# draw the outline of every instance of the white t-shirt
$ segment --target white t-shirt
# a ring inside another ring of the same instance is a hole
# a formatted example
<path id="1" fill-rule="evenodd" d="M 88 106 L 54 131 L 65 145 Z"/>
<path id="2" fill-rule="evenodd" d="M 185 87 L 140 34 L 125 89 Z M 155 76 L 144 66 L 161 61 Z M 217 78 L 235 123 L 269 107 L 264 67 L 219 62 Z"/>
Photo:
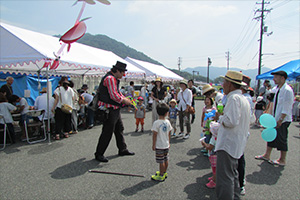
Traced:
<path id="1" fill-rule="evenodd" d="M 27 100 L 25 98 L 21 98 L 20 103 L 19 101 L 20 105 L 21 106 L 25 106 L 21 113 L 22 114 L 26 114 L 29 109 L 29 106 Z"/>
<path id="2" fill-rule="evenodd" d="M 54 92 L 58 97 L 59 100 L 57 105 L 58 109 L 59 107 L 60 109 L 62 104 L 67 104 L 71 106 L 73 105 L 74 90 L 73 92 L 72 88 L 68 87 L 68 88 L 66 91 L 63 86 L 61 86 L 54 91 Z"/>
<path id="3" fill-rule="evenodd" d="M 154 131 L 158 133 L 157 135 L 156 148 L 159 149 L 166 149 L 170 147 L 169 135 L 171 130 L 173 129 L 168 119 L 163 120 L 157 119 L 153 124 L 151 131 Z"/>
<path id="4" fill-rule="evenodd" d="M 44 119 L 48 119 L 47 101 L 47 93 L 43 93 L 42 95 L 37 97 L 34 104 L 35 109 L 40 110 L 45 110 L 45 112 Z M 50 96 L 49 99 L 49 110 L 51 110 L 54 104 L 54 98 Z M 51 111 L 50 114 L 50 119 L 54 117 L 53 113 Z M 39 116 L 39 119 L 42 120 L 42 116 Z"/>
<path id="5" fill-rule="evenodd" d="M 222 105 L 222 99 L 224 95 L 222 93 L 218 92 L 217 93 L 215 97 L 215 101 L 216 105 L 220 104 L 221 103 Z"/>
<path id="6" fill-rule="evenodd" d="M 0 103 L 0 114 L 3 115 L 6 123 L 12 123 L 13 121 L 10 111 L 13 111 L 17 109 L 15 106 L 7 102 L 2 102 L 4 103 Z M 4 123 L 3 119 L 0 119 L 0 124 L 4 124 Z"/>

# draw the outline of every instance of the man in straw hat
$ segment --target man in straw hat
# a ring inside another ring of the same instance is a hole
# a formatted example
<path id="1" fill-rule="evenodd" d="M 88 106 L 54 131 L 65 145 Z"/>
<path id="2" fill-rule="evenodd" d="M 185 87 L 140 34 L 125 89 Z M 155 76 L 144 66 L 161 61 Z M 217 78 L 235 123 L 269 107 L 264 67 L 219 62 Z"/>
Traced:
<path id="1" fill-rule="evenodd" d="M 112 68 L 102 79 L 99 86 L 99 102 L 99 106 L 103 106 L 108 109 L 108 114 L 107 118 L 103 124 L 102 131 L 101 135 L 100 135 L 98 143 L 95 154 L 95 159 L 101 162 L 108 162 L 108 159 L 104 155 L 105 152 L 109 144 L 114 132 L 116 138 L 117 146 L 119 151 L 118 155 L 121 156 L 134 155 L 133 152 L 128 151 L 123 134 L 124 127 L 121 116 L 120 111 L 122 104 L 131 105 L 131 101 L 127 98 L 123 96 L 119 89 L 120 80 L 125 74 L 127 65 L 124 63 L 118 61 Z"/>
<path id="2" fill-rule="evenodd" d="M 216 172 L 217 176 L 216 191 L 218 199 L 225 200 L 239 199 L 240 189 L 239 184 L 237 166 L 238 168 L 238 160 L 243 155 L 246 144 L 250 123 L 250 106 L 246 98 L 242 95 L 241 86 L 246 85 L 242 82 L 243 78 L 243 74 L 239 72 L 228 70 L 225 76 L 221 76 L 224 80 L 223 84 L 224 92 L 227 96 L 227 100 L 223 115 L 218 118 L 221 125 L 218 132 L 218 137 L 215 150 L 217 153 L 217 170 Z"/>

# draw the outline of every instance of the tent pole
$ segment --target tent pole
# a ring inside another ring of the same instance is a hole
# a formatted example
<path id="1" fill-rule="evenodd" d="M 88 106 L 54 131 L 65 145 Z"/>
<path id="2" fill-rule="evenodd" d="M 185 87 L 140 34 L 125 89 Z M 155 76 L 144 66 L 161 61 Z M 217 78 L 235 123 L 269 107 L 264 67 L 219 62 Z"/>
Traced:
<path id="1" fill-rule="evenodd" d="M 50 130 L 50 113 L 51 111 L 49 109 L 49 100 L 50 94 L 49 96 L 50 90 L 51 89 L 53 88 L 49 88 L 49 79 L 48 70 L 48 66 L 46 69 L 47 85 L 47 112 L 48 110 L 47 115 L 47 126 L 48 140 L 48 144 L 51 144 L 51 138 L 50 140 L 51 135 Z"/>

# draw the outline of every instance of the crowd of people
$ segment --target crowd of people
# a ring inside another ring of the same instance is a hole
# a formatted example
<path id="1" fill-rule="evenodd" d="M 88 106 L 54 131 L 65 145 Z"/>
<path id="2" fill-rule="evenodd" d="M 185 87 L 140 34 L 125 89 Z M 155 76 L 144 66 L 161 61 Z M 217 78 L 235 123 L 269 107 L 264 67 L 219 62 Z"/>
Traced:
<path id="1" fill-rule="evenodd" d="M 75 90 L 73 82 L 63 76 L 49 101 L 51 112 L 47 113 L 47 89 L 43 88 L 40 95 L 36 100 L 33 108 L 29 107 L 25 98 L 21 98 L 13 94 L 12 88 L 13 78 L 7 77 L 7 84 L 0 88 L 0 114 L 4 116 L 5 121 L 8 125 L 9 132 L 13 142 L 16 142 L 12 124 L 11 112 L 21 112 L 20 126 L 28 109 L 41 109 L 46 111 L 44 119 L 54 121 L 53 136 L 57 140 L 63 137 L 68 138 L 70 134 L 77 133 L 79 124 L 85 123 L 87 128 L 93 128 L 95 116 L 99 114 L 103 124 L 102 129 L 94 155 L 96 160 L 100 162 L 110 162 L 104 155 L 114 133 L 119 156 L 132 156 L 136 154 L 128 150 L 123 134 L 124 128 L 121 113 L 121 108 L 127 106 L 126 111 L 134 113 L 136 128 L 135 132 L 144 131 L 144 120 L 146 116 L 146 111 L 151 108 L 152 116 L 152 149 L 155 153 L 156 161 L 159 165 L 159 170 L 150 178 L 155 181 L 163 181 L 167 178 L 168 158 L 171 137 L 190 139 L 192 125 L 195 120 L 195 99 L 196 93 L 193 80 L 180 80 L 178 88 L 165 87 L 161 78 L 157 78 L 149 84 L 144 84 L 137 98 L 134 91 L 134 82 L 130 82 L 127 93 L 124 87 L 119 88 L 120 82 L 126 71 L 126 64 L 117 62 L 101 80 L 97 92 L 93 94 L 88 93 L 88 86 L 84 84 L 80 90 Z M 213 176 L 208 179 L 207 188 L 216 189 L 218 199 L 239 199 L 240 194 L 245 195 L 245 171 L 246 165 L 244 155 L 245 148 L 250 132 L 251 124 L 260 127 L 258 118 L 264 113 L 269 113 L 275 117 L 277 124 L 277 136 L 275 140 L 267 143 L 266 153 L 254 157 L 257 159 L 267 161 L 274 165 L 285 166 L 288 147 L 288 128 L 293 119 L 299 120 L 300 96 L 294 97 L 293 89 L 286 83 L 287 75 L 284 71 L 273 72 L 275 85 L 272 89 L 269 79 L 265 81 L 257 96 L 250 86 L 251 79 L 240 72 L 228 70 L 225 76 L 220 76 L 224 79 L 222 87 L 218 90 L 209 84 L 203 86 L 204 102 L 204 107 L 200 109 L 202 114 L 200 120 L 203 133 L 200 140 L 203 147 L 203 155 L 209 157 Z M 270 155 L 274 147 L 280 151 L 280 158 L 270 161 Z M 179 122 L 179 131 L 177 134 L 177 117 Z M 5 122 L 0 119 L 0 124 Z"/>

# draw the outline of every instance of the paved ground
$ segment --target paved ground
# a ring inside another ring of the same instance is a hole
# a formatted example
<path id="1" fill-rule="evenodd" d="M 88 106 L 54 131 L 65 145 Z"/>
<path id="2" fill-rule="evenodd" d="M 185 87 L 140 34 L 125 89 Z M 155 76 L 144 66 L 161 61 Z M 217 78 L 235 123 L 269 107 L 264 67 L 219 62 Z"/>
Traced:
<path id="1" fill-rule="evenodd" d="M 157 183 L 150 180 L 150 176 L 159 168 L 155 162 L 154 153 L 151 149 L 152 139 L 150 134 L 151 122 L 151 112 L 147 113 L 145 133 L 135 133 L 133 114 L 124 112 L 122 115 L 125 127 L 125 138 L 130 150 L 135 152 L 136 156 L 126 157 L 117 156 L 118 151 L 113 138 L 105 155 L 109 158 L 109 163 L 98 163 L 93 156 L 100 132 L 101 126 L 81 132 L 67 139 L 55 141 L 50 144 L 46 142 L 32 145 L 24 143 L 18 143 L 12 146 L 8 146 L 5 150 L 0 152 L 0 200 L 31 199 L 123 199 L 216 199 L 215 190 L 205 188 L 206 179 L 212 175 L 208 159 L 200 153 L 199 135 L 201 130 L 200 125 L 200 111 L 203 105 L 203 101 L 197 101 L 197 120 L 192 126 L 192 136 L 187 140 L 176 138 L 171 139 L 170 160 L 168 172 L 169 176 L 165 182 Z M 294 121 L 289 128 L 289 149 L 286 167 L 275 167 L 264 161 L 255 160 L 254 156 L 263 153 L 266 145 L 260 136 L 261 129 L 252 129 L 245 153 L 246 161 L 246 195 L 241 199 L 300 199 L 299 192 L 300 169 L 299 164 L 299 129 Z M 115 172 L 130 173 L 145 175 L 146 178 L 88 173 L 91 169 Z M 271 158 L 276 159 L 280 153 L 275 150 Z"/>

